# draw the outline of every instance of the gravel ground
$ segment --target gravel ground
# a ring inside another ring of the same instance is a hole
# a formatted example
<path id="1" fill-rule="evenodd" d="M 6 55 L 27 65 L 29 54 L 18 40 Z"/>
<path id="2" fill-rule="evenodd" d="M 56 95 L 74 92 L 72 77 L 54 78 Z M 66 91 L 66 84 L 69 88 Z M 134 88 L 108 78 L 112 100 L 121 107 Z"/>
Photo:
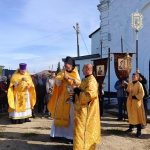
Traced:
<path id="1" fill-rule="evenodd" d="M 69 141 L 65 139 L 61 138 L 56 138 L 55 140 L 51 140 L 49 137 L 52 120 L 47 118 L 41 119 L 41 115 L 39 114 L 38 113 L 36 118 L 30 118 L 31 122 L 29 122 L 22 124 L 17 124 L 15 125 L 10 123 L 10 121 L 8 118 L 8 113 L 1 113 L 0 116 L 0 150 L 72 150 L 72 144 L 68 144 Z M 102 149 L 103 150 L 150 150 L 150 126 L 149 122 L 146 128 L 147 129 L 143 129 L 141 138 L 136 138 L 135 136 L 136 130 L 134 130 L 134 132 L 130 134 L 126 134 L 124 131 L 128 128 L 128 124 L 127 120 L 125 121 L 116 121 L 116 115 L 111 112 L 105 111 L 103 116 L 101 120 L 101 127 L 102 133 L 101 138 L 101 142 L 98 144 L 96 149 L 98 150 Z"/>

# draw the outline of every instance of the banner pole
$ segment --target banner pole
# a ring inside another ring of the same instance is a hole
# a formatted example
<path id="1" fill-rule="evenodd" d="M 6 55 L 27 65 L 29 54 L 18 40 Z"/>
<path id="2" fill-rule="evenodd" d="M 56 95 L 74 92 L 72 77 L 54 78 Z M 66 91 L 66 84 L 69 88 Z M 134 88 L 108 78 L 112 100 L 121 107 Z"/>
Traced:
<path id="1" fill-rule="evenodd" d="M 110 48 L 108 48 L 108 60 L 109 58 L 108 65 L 108 104 L 110 104 L 110 58 L 111 60 L 110 55 Z"/>

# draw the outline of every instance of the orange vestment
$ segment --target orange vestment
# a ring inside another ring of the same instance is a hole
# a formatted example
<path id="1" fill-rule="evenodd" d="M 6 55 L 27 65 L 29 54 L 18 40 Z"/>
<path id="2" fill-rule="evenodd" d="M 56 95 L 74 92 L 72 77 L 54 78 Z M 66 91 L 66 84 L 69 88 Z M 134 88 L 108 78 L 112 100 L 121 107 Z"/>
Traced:
<path id="1" fill-rule="evenodd" d="M 69 117 L 70 108 L 70 104 L 67 104 L 66 101 L 70 96 L 67 90 L 67 86 L 71 85 L 75 85 L 75 83 L 76 81 L 79 86 L 80 84 L 80 79 L 77 68 L 75 67 L 72 72 L 62 71 L 56 76 L 53 90 L 52 97 L 51 97 L 49 102 L 47 106 L 48 109 L 51 113 L 51 117 L 55 119 L 55 123 L 54 124 L 55 126 L 68 127 Z M 64 73 L 68 76 L 69 76 L 70 79 L 66 80 L 64 78 Z M 56 84 L 56 81 L 60 81 L 61 83 L 58 87 Z"/>
<path id="2" fill-rule="evenodd" d="M 129 98 L 128 96 L 127 103 L 127 110 L 128 114 L 129 124 L 135 125 L 139 124 L 146 125 L 145 114 L 143 102 L 144 92 L 142 85 L 138 80 L 134 85 L 131 81 L 128 85 L 128 88 L 126 89 L 130 88 L 134 90 L 131 92 L 132 96 L 136 96 L 137 99 L 129 99 Z"/>
<path id="3" fill-rule="evenodd" d="M 19 72 L 19 70 L 16 70 L 11 79 L 10 84 L 8 91 L 7 97 L 8 95 L 8 101 L 9 107 L 8 112 L 10 113 L 15 111 L 16 112 L 22 112 L 26 111 L 26 101 L 27 97 L 26 93 L 28 90 L 30 98 L 29 96 L 30 101 L 31 109 L 33 108 L 36 102 L 36 96 L 34 84 L 33 84 L 31 76 L 26 71 L 24 75 L 21 75 Z M 28 80 L 26 81 L 22 81 L 23 76 L 24 77 Z M 26 86 L 29 85 L 30 85 L 30 87 L 27 91 Z"/>
<path id="4" fill-rule="evenodd" d="M 98 85 L 96 80 L 94 76 L 92 75 L 89 76 L 83 79 L 79 88 L 80 88 L 81 91 L 79 95 L 80 96 L 76 95 L 75 103 L 74 126 L 74 130 L 73 149 L 76 150 L 95 150 L 96 144 L 100 142 L 100 117 L 99 108 L 98 89 Z"/>

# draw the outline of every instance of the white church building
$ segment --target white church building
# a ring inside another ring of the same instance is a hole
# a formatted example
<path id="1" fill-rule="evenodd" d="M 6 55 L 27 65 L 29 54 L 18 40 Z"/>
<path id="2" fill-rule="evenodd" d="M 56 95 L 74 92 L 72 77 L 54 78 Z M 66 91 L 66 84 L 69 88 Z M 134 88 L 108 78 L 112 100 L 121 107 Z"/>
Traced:
<path id="1" fill-rule="evenodd" d="M 138 35 L 138 67 L 141 73 L 149 80 L 149 75 L 150 47 L 150 16 L 149 18 L 150 12 L 150 0 L 100 0 L 100 4 L 97 6 L 99 11 L 100 11 L 100 30 L 99 34 L 100 34 L 99 44 L 100 46 L 100 41 L 102 41 L 102 58 L 107 57 L 108 49 L 109 48 L 110 48 L 110 53 L 121 52 L 121 35 L 123 38 L 123 50 L 125 53 L 127 48 L 130 53 L 136 53 L 136 33 L 134 27 L 133 29 L 131 25 L 132 19 L 131 14 L 137 11 L 142 14 L 143 18 L 142 23 L 143 23 L 143 27 L 139 30 Z M 110 82 L 111 87 L 110 90 L 114 92 L 114 85 L 117 79 L 114 70 L 113 54 L 111 54 L 112 60 L 110 64 L 111 66 L 111 78 L 111 84 Z M 136 68 L 136 54 L 134 54 L 133 57 L 133 65 L 131 73 L 135 72 Z M 92 54 L 97 53 L 97 51 L 93 46 L 92 50 Z M 105 80 L 107 81 L 107 75 Z M 101 49 L 101 47 L 98 48 Z"/>
<path id="2" fill-rule="evenodd" d="M 100 12 L 100 27 L 94 31 L 89 36 L 90 39 L 91 37 L 91 55 L 87 56 L 77 57 L 74 59 L 76 60 L 76 64 L 79 64 L 80 72 L 82 75 L 81 71 L 83 64 L 86 62 L 92 61 L 94 59 L 99 59 L 101 56 L 101 50 L 102 52 L 102 58 L 107 58 L 108 56 L 108 48 L 110 48 L 111 55 L 110 68 L 110 90 L 111 92 L 115 92 L 114 85 L 117 79 L 114 69 L 114 60 L 113 62 L 114 57 L 112 53 L 121 53 L 122 51 L 126 53 L 127 48 L 129 53 L 136 53 L 136 34 L 135 30 L 131 25 L 132 19 L 131 14 L 137 11 L 142 14 L 143 18 L 142 23 L 143 21 L 143 27 L 139 30 L 138 35 L 138 67 L 141 73 L 146 77 L 148 81 L 148 86 L 149 84 L 149 73 L 150 67 L 149 69 L 150 53 L 150 16 L 149 18 L 150 12 L 150 0 L 99 0 L 100 3 L 96 6 Z M 133 62 L 131 74 L 136 71 L 136 54 L 133 54 Z M 108 70 L 107 73 L 104 81 L 105 81 L 108 86 L 108 79 Z M 123 39 L 122 42 L 122 50 L 121 47 L 121 35 Z M 108 91 L 108 87 L 107 85 L 104 91 Z M 83 78 L 82 76 L 81 74 L 81 78 Z"/>

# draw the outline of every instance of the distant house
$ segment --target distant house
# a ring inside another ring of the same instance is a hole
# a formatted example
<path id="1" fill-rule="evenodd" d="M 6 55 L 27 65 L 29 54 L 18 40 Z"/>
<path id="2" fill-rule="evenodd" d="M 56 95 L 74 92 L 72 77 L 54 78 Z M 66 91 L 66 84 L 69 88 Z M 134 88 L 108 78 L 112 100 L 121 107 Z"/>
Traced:
<path id="1" fill-rule="evenodd" d="M 43 70 L 43 71 L 36 73 L 36 75 L 41 74 L 41 75 L 44 74 L 49 75 L 47 76 L 51 75 L 51 72 L 53 71 L 49 70 Z M 55 72 L 55 71 L 54 70 L 54 72 Z"/>
<path id="2" fill-rule="evenodd" d="M 3 69 L 2 72 L 2 76 L 7 76 L 8 78 L 8 75 L 11 75 L 11 77 L 16 70 Z"/>
<path id="3" fill-rule="evenodd" d="M 35 73 L 29 72 L 30 75 L 33 76 L 37 73 Z"/>

